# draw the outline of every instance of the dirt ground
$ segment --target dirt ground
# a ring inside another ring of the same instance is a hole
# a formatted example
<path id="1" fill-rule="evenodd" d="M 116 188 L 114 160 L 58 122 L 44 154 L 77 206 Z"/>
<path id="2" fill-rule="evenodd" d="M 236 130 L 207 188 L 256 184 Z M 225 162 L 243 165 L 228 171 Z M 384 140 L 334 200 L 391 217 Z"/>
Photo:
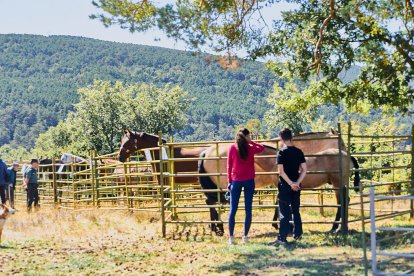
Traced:
<path id="1" fill-rule="evenodd" d="M 0 250 L 0 275 L 22 274 L 27 275 L 95 275 L 214 275 L 218 274 L 229 275 L 363 275 L 361 240 L 361 233 L 353 230 L 346 240 L 342 236 L 328 235 L 325 230 L 316 225 L 305 226 L 304 238 L 298 242 L 293 242 L 286 246 L 270 246 L 266 244 L 274 239 L 276 232 L 270 225 L 253 224 L 251 232 L 251 243 L 241 244 L 242 225 L 237 226 L 238 243 L 232 247 L 227 244 L 227 236 L 218 237 L 209 232 L 206 226 L 193 226 L 185 229 L 169 225 L 167 229 L 167 238 L 163 239 L 160 232 L 161 226 L 158 215 L 149 213 L 131 213 L 124 211 L 102 210 L 82 211 L 78 212 L 44 207 L 37 213 L 28 214 L 22 210 L 9 217 L 4 230 Z M 413 253 L 414 249 L 413 242 L 404 238 L 394 245 L 402 250 Z M 392 269 L 408 269 L 413 264 L 401 263 Z M 397 222 L 401 225 L 413 225 L 406 218 Z M 303 219 L 313 219 L 307 216 Z"/>

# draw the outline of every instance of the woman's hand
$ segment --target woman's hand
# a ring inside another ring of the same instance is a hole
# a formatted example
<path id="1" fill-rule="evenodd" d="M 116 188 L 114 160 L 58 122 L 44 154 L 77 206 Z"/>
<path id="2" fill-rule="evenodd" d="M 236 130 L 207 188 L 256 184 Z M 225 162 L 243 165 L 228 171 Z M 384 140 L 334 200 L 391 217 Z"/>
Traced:
<path id="1" fill-rule="evenodd" d="M 227 187 L 227 191 L 230 192 L 231 190 L 231 183 L 228 183 Z"/>

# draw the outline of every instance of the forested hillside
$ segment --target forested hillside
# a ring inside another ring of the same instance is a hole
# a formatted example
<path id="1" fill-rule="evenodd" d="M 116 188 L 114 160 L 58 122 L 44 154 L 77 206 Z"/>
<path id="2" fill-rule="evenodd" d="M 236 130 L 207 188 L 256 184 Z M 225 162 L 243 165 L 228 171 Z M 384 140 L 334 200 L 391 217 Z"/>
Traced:
<path id="1" fill-rule="evenodd" d="M 126 83 L 143 82 L 164 85 L 168 83 L 177 84 L 187 91 L 194 100 L 188 112 L 189 122 L 179 135 L 184 139 L 193 140 L 213 138 L 231 138 L 234 126 L 245 122 L 250 118 L 262 118 L 267 109 L 266 96 L 272 89 L 274 75 L 265 69 L 263 64 L 256 62 L 243 62 L 239 69 L 223 70 L 213 57 L 187 52 L 153 47 L 102 41 L 79 37 L 57 36 L 15 35 L 0 35 L 0 145 L 9 143 L 31 148 L 37 136 L 66 117 L 67 113 L 78 100 L 77 88 L 91 84 L 95 80 L 122 81 Z"/>

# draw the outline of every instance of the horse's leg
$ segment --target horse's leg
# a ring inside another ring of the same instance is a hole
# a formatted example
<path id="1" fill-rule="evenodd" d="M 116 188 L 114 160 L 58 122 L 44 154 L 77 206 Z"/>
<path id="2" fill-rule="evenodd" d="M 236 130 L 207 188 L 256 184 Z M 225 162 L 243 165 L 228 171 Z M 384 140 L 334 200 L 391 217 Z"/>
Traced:
<path id="1" fill-rule="evenodd" d="M 215 223 L 213 222 L 218 220 L 218 214 L 217 210 L 213 207 L 211 207 L 209 208 L 210 214 L 210 218 L 211 222 L 209 225 L 211 230 L 214 232 L 218 235 L 219 235 L 217 227 L 217 223 Z M 209 195 L 207 195 L 206 204 L 209 205 L 213 205 L 217 203 L 217 200 L 213 197 Z M 223 235 L 222 233 L 221 235 Z"/>
<path id="2" fill-rule="evenodd" d="M 338 206 L 335 218 L 335 221 L 331 230 L 332 233 L 336 232 L 337 228 L 338 230 L 339 224 L 338 222 L 341 218 L 341 205 L 340 192 L 339 190 L 335 190 L 335 194 L 337 201 Z"/>

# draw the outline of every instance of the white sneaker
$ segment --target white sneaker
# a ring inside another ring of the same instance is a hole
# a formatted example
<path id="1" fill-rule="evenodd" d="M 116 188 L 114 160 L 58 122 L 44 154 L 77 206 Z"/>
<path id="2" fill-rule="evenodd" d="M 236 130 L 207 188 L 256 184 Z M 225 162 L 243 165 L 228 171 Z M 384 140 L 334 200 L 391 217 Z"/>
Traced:
<path id="1" fill-rule="evenodd" d="M 229 245 L 231 245 L 235 244 L 235 241 L 234 236 L 230 236 L 229 241 Z"/>
<path id="2" fill-rule="evenodd" d="M 12 208 L 10 208 L 10 213 L 13 214 L 16 212 L 16 209 Z"/>
<path id="3" fill-rule="evenodd" d="M 245 243 L 249 243 L 249 240 L 247 236 L 243 236 L 242 238 L 242 242 Z"/>

